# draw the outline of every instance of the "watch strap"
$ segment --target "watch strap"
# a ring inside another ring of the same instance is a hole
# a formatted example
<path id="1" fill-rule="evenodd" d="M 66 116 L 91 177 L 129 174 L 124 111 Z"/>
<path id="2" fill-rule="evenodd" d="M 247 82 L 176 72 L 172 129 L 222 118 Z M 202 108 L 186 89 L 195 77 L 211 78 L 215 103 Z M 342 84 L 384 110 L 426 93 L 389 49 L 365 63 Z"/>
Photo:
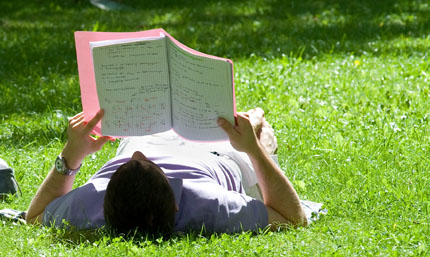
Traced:
<path id="1" fill-rule="evenodd" d="M 82 165 L 82 162 L 81 165 L 76 169 L 71 169 L 67 166 L 67 162 L 65 158 L 60 155 L 59 155 L 56 160 L 55 164 L 55 168 L 60 174 L 70 176 L 74 175 L 79 172 L 80 169 Z"/>

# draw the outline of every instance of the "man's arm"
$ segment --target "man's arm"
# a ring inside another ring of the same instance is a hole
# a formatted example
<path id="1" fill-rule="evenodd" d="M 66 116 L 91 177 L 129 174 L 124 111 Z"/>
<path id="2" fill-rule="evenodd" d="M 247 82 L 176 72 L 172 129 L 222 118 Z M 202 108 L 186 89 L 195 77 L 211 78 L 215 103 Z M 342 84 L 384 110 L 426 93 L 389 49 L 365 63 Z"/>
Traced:
<path id="1" fill-rule="evenodd" d="M 100 150 L 105 143 L 111 138 L 109 137 L 100 137 L 96 139 L 90 136 L 90 133 L 103 116 L 103 110 L 101 110 L 87 123 L 85 122 L 83 113 L 80 113 L 70 119 L 67 132 L 68 136 L 68 141 L 63 149 L 61 155 L 67 162 L 68 169 L 77 169 L 81 164 L 84 158 L 88 155 Z M 72 190 L 73 184 L 75 179 L 75 175 L 68 176 L 60 174 L 54 167 L 51 170 L 36 193 L 30 204 L 26 217 L 27 223 L 41 223 L 42 221 L 43 213 L 47 205 L 57 198 L 67 193 Z"/>
<path id="2" fill-rule="evenodd" d="M 247 153 L 252 163 L 257 175 L 258 182 L 262 192 L 265 206 L 267 207 L 269 219 L 269 224 L 275 225 L 281 223 L 288 223 L 294 225 L 307 225 L 307 219 L 301 206 L 299 198 L 295 190 L 288 179 L 281 170 L 264 150 L 260 143 L 250 122 L 248 114 L 238 114 L 237 119 L 237 124 L 235 127 L 226 120 L 222 118 L 218 118 L 218 124 L 228 135 L 232 146 L 237 150 Z"/>

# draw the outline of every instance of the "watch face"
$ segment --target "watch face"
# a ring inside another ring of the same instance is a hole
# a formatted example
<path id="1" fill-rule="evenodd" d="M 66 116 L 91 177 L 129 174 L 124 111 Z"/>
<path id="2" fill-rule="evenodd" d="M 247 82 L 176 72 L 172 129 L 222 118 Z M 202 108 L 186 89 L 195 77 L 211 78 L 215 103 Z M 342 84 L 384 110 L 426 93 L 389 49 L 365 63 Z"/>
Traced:
<path id="1" fill-rule="evenodd" d="M 59 156 L 58 156 L 55 162 L 55 168 L 57 171 L 59 173 L 63 175 L 68 175 L 66 176 L 74 175 L 79 171 L 81 166 L 78 168 L 74 170 L 70 170 L 67 166 L 66 160 L 63 158 Z"/>
<path id="2" fill-rule="evenodd" d="M 56 161 L 55 162 L 55 166 L 56 170 L 60 172 L 64 172 L 64 166 L 63 162 L 60 157 L 57 157 Z"/>

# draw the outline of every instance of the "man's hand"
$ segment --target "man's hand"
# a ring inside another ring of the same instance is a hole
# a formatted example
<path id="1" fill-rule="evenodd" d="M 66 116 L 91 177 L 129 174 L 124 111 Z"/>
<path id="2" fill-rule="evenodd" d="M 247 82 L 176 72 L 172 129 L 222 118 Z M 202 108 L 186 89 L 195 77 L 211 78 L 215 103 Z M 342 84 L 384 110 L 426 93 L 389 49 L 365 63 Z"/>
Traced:
<path id="1" fill-rule="evenodd" d="M 219 125 L 227 134 L 230 140 L 231 145 L 238 151 L 246 152 L 250 159 L 257 176 L 258 182 L 262 192 L 264 203 L 267 208 L 268 214 L 268 222 L 273 225 L 272 228 L 277 228 L 274 224 L 287 223 L 294 225 L 307 225 L 306 217 L 301 206 L 299 198 L 295 190 L 284 173 L 273 161 L 269 156 L 268 151 L 264 149 L 256 133 L 261 134 L 258 136 L 263 136 L 262 128 L 266 128 L 264 124 L 265 120 L 263 116 L 264 112 L 260 109 L 255 109 L 246 113 L 239 113 L 237 117 L 237 125 L 234 126 L 222 117 L 217 120 Z M 251 121 L 249 116 L 254 116 Z"/>
<path id="2" fill-rule="evenodd" d="M 70 169 L 74 169 L 78 168 L 81 164 L 83 159 L 87 156 L 101 149 L 104 144 L 109 140 L 113 140 L 111 137 L 105 136 L 97 138 L 92 137 L 90 134 L 96 125 L 102 118 L 104 113 L 101 109 L 88 123 L 84 121 L 84 115 L 82 112 L 69 119 L 69 123 L 67 131 L 68 137 L 68 141 L 65 146 L 62 152 L 62 156 L 66 159 L 68 168 Z"/>
<path id="3" fill-rule="evenodd" d="M 223 118 L 218 118 L 217 122 L 220 127 L 226 132 L 230 140 L 231 145 L 238 151 L 244 152 L 252 155 L 254 151 L 259 148 L 259 143 L 253 127 L 250 122 L 248 113 L 238 113 L 237 118 L 237 125 L 233 126 L 230 122 Z"/>
<path id="4" fill-rule="evenodd" d="M 258 107 L 256 107 L 256 108 L 248 110 L 246 113 L 248 116 L 250 122 L 258 139 L 260 139 L 260 135 L 262 130 L 262 127 L 265 121 L 264 112 L 265 111 Z"/>

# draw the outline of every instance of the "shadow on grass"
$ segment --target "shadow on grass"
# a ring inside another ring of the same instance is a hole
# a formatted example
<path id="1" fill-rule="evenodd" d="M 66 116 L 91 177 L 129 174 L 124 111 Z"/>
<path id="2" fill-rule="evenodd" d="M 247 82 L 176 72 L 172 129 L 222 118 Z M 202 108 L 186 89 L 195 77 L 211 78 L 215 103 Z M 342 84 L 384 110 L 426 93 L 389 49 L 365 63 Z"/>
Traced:
<path id="1" fill-rule="evenodd" d="M 234 59 L 246 58 L 253 54 L 264 57 L 275 58 L 285 55 L 309 59 L 330 54 L 365 54 L 380 55 L 382 51 L 372 44 L 376 41 L 388 42 L 402 36 L 417 38 L 427 37 L 430 32 L 430 6 L 426 1 L 386 0 L 343 1 L 339 0 L 323 1 L 299 0 L 283 1 L 279 0 L 245 1 L 203 1 L 191 0 L 169 1 L 119 1 L 132 7 L 132 11 L 107 12 L 91 6 L 88 0 L 62 1 L 56 0 L 48 3 L 43 1 L 1 1 L 0 6 L 0 33 L 5 35 L 0 43 L 0 89 L 6 93 L 0 100 L 0 113 L 10 113 L 18 111 L 44 111 L 47 105 L 57 108 L 67 108 L 72 104 L 74 109 L 80 109 L 76 59 L 74 45 L 73 32 L 77 30 L 122 31 L 135 31 L 162 27 L 184 44 L 202 52 Z M 419 46 L 403 48 L 392 47 L 381 50 L 386 54 L 392 52 L 410 54 L 427 51 Z M 74 77 L 72 88 L 62 88 L 57 81 Z"/>

